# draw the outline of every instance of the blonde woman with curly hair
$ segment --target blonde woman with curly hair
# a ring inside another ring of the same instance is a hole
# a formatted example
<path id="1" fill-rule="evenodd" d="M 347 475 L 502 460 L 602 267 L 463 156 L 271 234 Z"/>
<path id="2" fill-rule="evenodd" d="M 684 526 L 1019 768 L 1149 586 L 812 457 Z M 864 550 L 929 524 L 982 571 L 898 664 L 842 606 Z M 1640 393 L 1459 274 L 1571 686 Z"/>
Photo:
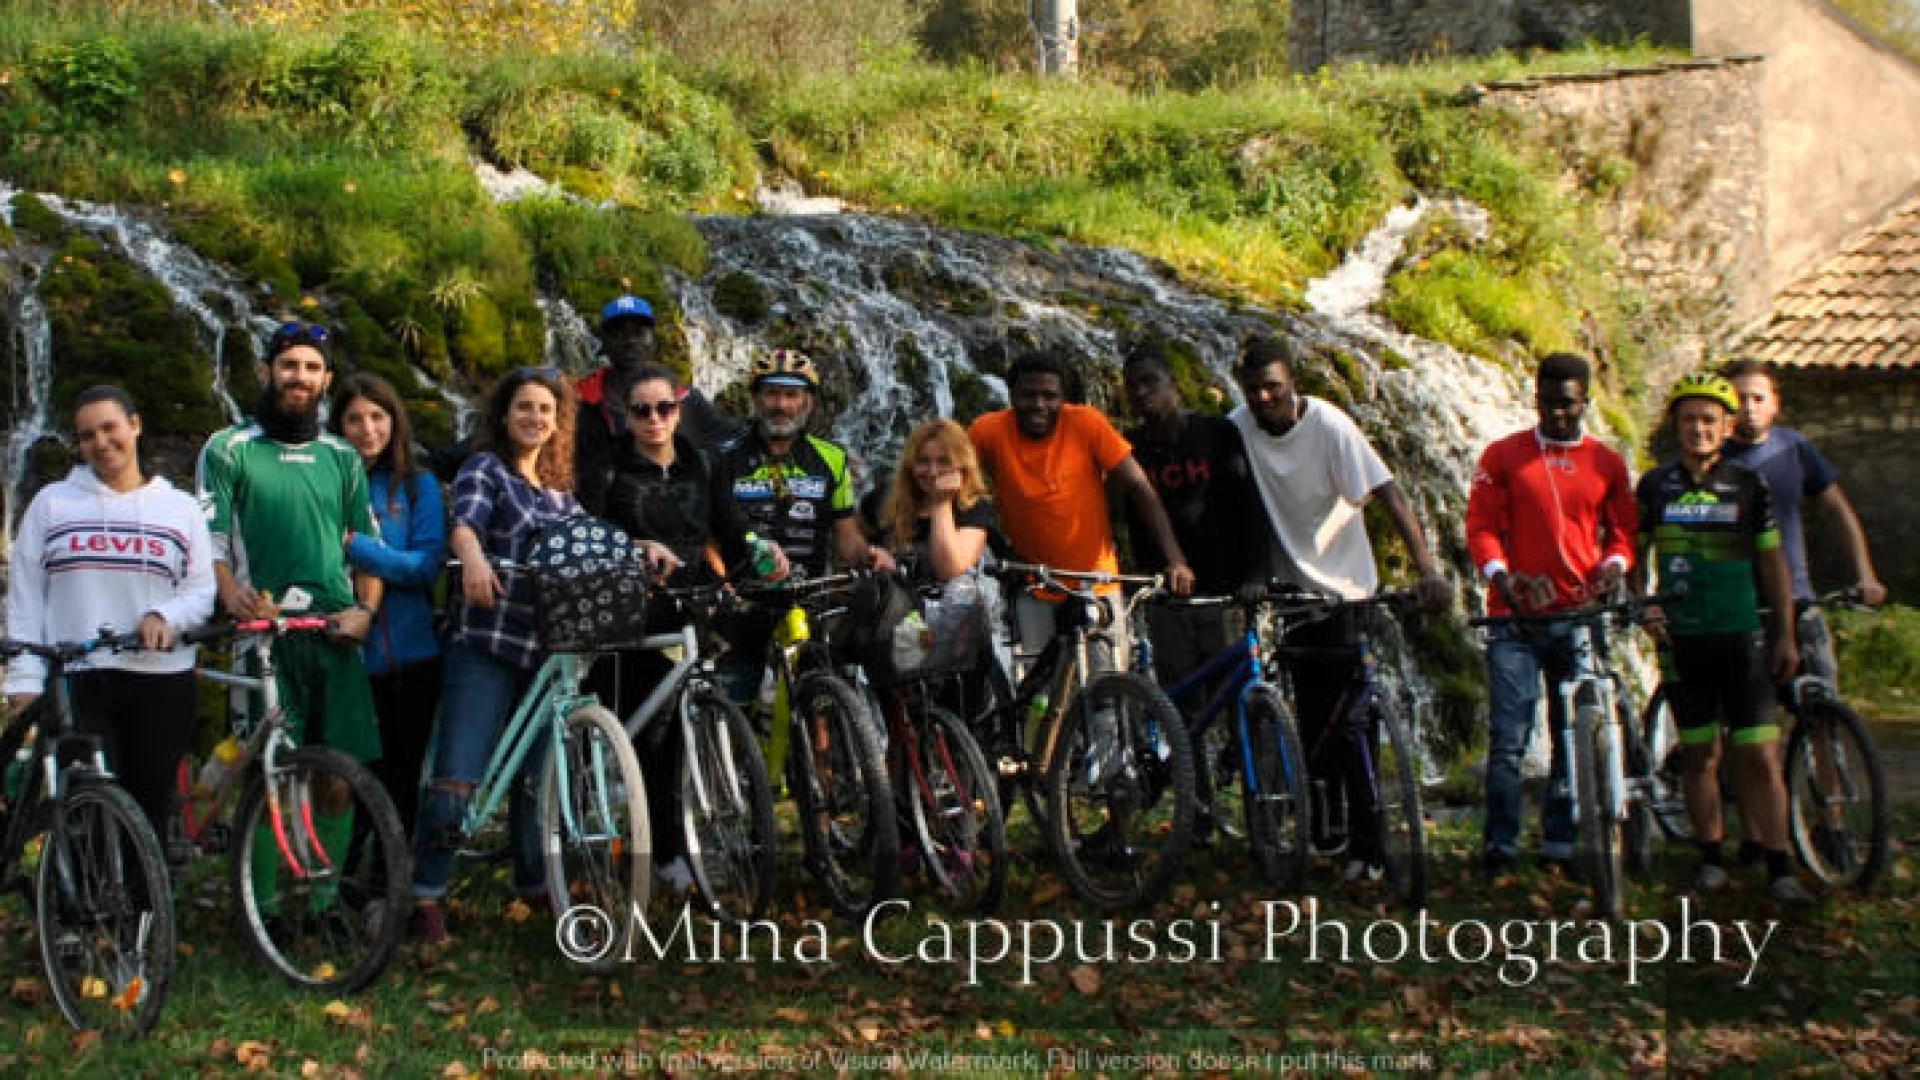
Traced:
<path id="1" fill-rule="evenodd" d="M 924 583 L 945 582 L 976 567 L 999 526 L 982 470 L 965 429 L 950 419 L 934 419 L 924 422 L 910 434 L 904 446 L 880 517 L 884 541 L 904 567 L 911 563 L 914 579 Z"/>

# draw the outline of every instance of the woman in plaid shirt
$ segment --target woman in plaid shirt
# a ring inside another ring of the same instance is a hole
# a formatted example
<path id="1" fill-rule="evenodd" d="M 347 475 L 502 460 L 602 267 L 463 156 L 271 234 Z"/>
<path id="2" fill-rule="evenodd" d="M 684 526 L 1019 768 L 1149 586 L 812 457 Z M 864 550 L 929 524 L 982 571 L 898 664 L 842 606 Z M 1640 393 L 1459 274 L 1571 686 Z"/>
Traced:
<path id="1" fill-rule="evenodd" d="M 489 396 L 481 451 L 468 458 L 455 480 L 450 550 L 462 562 L 458 587 L 450 593 L 441 722 L 428 786 L 422 796 L 416 842 L 414 938 L 436 943 L 448 938 L 443 907 L 459 823 L 500 732 L 542 659 L 536 635 L 531 581 L 525 575 L 497 572 L 490 560 L 523 561 L 536 534 L 548 524 L 581 512 L 573 494 L 575 404 L 570 390 L 553 369 L 520 368 L 502 379 Z M 525 900 L 544 903 L 541 864 L 537 846 L 536 785 L 543 761 L 531 754 L 512 791 L 509 816 L 514 888 Z"/>

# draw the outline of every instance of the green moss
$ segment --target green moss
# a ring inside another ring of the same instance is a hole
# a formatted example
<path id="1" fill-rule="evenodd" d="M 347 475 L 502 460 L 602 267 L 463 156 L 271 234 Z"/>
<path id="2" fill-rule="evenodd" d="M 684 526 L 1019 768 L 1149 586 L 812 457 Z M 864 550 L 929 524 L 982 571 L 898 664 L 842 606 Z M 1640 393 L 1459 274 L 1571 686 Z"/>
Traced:
<path id="1" fill-rule="evenodd" d="M 56 242 L 66 231 L 65 221 L 47 206 L 38 196 L 30 192 L 19 192 L 14 195 L 12 203 L 14 224 L 17 229 L 45 242 Z"/>
<path id="2" fill-rule="evenodd" d="M 977 417 L 997 407 L 991 387 L 976 374 L 963 368 L 949 367 L 948 372 L 949 384 L 953 399 L 953 419 L 965 426 Z"/>
<path id="3" fill-rule="evenodd" d="M 40 291 L 51 323 L 54 353 L 60 359 L 54 370 L 54 412 L 64 415 L 79 392 L 96 383 L 118 383 L 140 404 L 149 431 L 157 437 L 171 435 L 201 437 L 227 423 L 212 391 L 212 359 L 201 346 L 194 323 L 175 309 L 166 289 L 86 236 L 70 236 L 44 274 Z"/>
<path id="4" fill-rule="evenodd" d="M 447 315 L 445 321 L 451 358 L 459 369 L 484 377 L 499 374 L 513 364 L 514 358 L 509 356 L 506 327 L 495 304 L 487 296 L 475 296 L 458 310 Z"/>
<path id="5" fill-rule="evenodd" d="M 743 271 L 734 271 L 723 276 L 715 284 L 713 291 L 713 302 L 720 312 L 738 321 L 751 325 L 761 323 L 770 312 L 771 302 L 767 292 L 753 276 Z"/>

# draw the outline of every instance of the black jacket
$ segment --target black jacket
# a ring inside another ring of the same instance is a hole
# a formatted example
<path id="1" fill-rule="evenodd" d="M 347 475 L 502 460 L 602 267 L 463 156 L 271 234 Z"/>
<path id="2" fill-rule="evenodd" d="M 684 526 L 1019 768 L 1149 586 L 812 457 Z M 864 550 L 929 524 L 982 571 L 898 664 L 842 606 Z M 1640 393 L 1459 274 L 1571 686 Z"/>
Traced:
<path id="1" fill-rule="evenodd" d="M 615 446 L 601 515 L 636 539 L 654 540 L 670 548 L 683 564 L 670 583 L 682 585 L 706 578 L 703 551 L 710 537 L 717 543 L 729 568 L 745 559 L 748 524 L 732 498 L 729 481 L 714 468 L 711 457 L 684 435 L 676 435 L 674 464 L 664 469 L 639 453 L 628 439 Z"/>

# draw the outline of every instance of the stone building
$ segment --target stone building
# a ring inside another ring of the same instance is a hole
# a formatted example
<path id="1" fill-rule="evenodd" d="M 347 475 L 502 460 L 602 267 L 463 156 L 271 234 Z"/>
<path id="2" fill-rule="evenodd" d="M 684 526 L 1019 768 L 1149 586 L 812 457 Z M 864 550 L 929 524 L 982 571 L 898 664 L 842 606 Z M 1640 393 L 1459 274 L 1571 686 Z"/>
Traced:
<path id="1" fill-rule="evenodd" d="M 1909 455 L 1920 426 L 1920 198 L 1914 198 L 1778 295 L 1771 319 L 1735 352 L 1767 362 L 1776 371 L 1784 405 L 1781 423 L 1800 429 L 1836 464 L 1873 547 L 1877 569 L 1898 598 L 1910 604 L 1920 599 L 1920 563 L 1904 547 L 1920 534 L 1920 487 Z M 1816 586 L 1840 587 L 1852 583 L 1851 571 L 1837 543 L 1821 534 L 1817 515 L 1808 521 L 1810 550 Z"/>

